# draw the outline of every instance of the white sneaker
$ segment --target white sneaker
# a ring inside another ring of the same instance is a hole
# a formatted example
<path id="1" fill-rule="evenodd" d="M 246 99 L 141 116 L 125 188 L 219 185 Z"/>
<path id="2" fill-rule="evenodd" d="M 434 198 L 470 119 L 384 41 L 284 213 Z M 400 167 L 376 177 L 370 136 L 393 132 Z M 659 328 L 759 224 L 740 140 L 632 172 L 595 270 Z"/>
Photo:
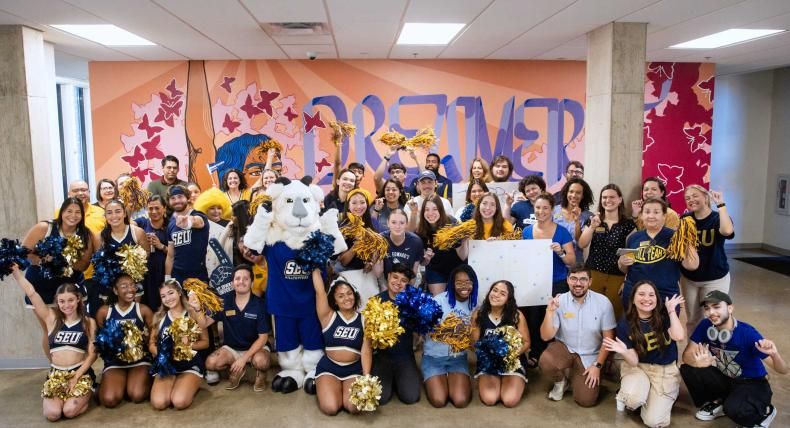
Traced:
<path id="1" fill-rule="evenodd" d="M 220 381 L 220 376 L 218 372 L 214 371 L 207 371 L 205 376 L 206 382 L 210 385 L 215 385 L 219 383 Z"/>
<path id="2" fill-rule="evenodd" d="M 772 405 L 769 407 L 773 410 L 766 416 L 765 420 L 764 418 L 757 427 L 764 428 L 768 428 L 774 419 L 777 415 L 777 409 Z"/>
<path id="3" fill-rule="evenodd" d="M 555 401 L 561 401 L 563 398 L 565 392 L 569 389 L 569 385 L 567 379 L 563 379 L 563 380 L 559 382 L 555 382 L 553 389 L 548 393 L 548 399 Z"/>
<path id="4" fill-rule="evenodd" d="M 725 415 L 724 412 L 722 403 L 708 402 L 703 405 L 694 416 L 699 420 L 704 421 L 711 421 L 717 418 Z"/>
<path id="5" fill-rule="evenodd" d="M 616 407 L 618 412 L 623 412 L 626 410 L 626 406 L 624 401 L 618 400 L 616 400 Z"/>

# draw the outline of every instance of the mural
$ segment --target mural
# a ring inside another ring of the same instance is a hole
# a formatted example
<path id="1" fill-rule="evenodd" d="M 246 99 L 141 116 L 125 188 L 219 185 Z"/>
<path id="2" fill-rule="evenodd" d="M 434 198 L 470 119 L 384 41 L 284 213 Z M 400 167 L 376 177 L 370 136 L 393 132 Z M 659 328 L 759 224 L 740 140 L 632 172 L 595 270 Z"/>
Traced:
<path id="1" fill-rule="evenodd" d="M 475 155 L 487 160 L 504 153 L 515 162 L 514 180 L 534 172 L 543 173 L 554 191 L 569 159 L 583 159 L 585 80 L 585 63 L 566 61 L 326 61 L 94 62 L 90 64 L 91 93 L 97 177 L 112 177 L 127 170 L 146 183 L 160 178 L 162 157 L 169 153 L 181 159 L 181 178 L 198 182 L 204 188 L 213 184 L 207 165 L 220 160 L 219 177 L 229 168 L 242 169 L 250 182 L 258 177 L 267 155 L 257 148 L 261 142 L 273 137 L 284 146 L 279 158 L 283 174 L 290 177 L 316 176 L 324 186 L 331 183 L 331 164 L 336 148 L 330 140 L 329 120 L 352 122 L 358 130 L 352 139 L 345 139 L 340 147 L 343 165 L 351 161 L 364 162 L 369 172 L 365 178 L 371 186 L 373 172 L 388 150 L 377 138 L 391 128 L 409 137 L 425 126 L 434 128 L 439 140 L 431 150 L 441 155 L 445 174 L 455 182 L 467 180 L 469 162 Z M 406 164 L 412 177 L 418 172 L 410 157 L 402 153 L 393 160 Z M 422 163 L 425 152 L 417 154 Z"/>
<path id="2" fill-rule="evenodd" d="M 679 212 L 686 210 L 683 193 L 687 184 L 699 184 L 709 188 L 712 141 L 712 126 L 714 87 L 714 65 L 695 63 L 667 63 L 656 62 L 648 64 L 645 82 L 644 128 L 642 177 L 659 176 L 665 181 L 669 203 Z"/>

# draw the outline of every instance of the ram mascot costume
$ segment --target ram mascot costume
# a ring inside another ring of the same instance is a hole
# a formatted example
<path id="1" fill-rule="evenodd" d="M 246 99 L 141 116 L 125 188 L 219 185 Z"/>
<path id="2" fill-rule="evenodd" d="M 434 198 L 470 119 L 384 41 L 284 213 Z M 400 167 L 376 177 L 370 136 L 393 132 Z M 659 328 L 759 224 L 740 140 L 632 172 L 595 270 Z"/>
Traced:
<path id="1" fill-rule="evenodd" d="M 281 370 L 272 381 L 272 389 L 278 392 L 289 393 L 303 387 L 308 393 L 315 394 L 315 368 L 323 353 L 323 343 L 321 327 L 315 309 L 315 294 L 312 282 L 312 272 L 304 267 L 303 258 L 315 256 L 311 246 L 304 246 L 313 237 L 321 236 L 326 243 L 325 252 L 337 254 L 348 249 L 338 227 L 338 213 L 336 209 L 330 209 L 320 216 L 320 202 L 325 197 L 320 187 L 312 184 L 309 176 L 297 181 L 281 177 L 264 192 L 271 198 L 271 202 L 260 205 L 244 238 L 244 244 L 249 248 L 265 256 L 268 268 L 268 284 L 266 294 L 267 310 L 274 318 L 275 345 Z"/>

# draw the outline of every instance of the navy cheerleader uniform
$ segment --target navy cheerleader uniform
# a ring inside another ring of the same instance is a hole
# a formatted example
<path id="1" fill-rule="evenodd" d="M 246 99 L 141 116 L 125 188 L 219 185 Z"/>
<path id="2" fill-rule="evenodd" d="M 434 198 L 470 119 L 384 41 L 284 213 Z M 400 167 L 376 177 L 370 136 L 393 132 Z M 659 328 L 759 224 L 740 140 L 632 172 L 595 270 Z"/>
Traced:
<path id="1" fill-rule="evenodd" d="M 203 378 L 206 372 L 204 359 L 201 352 L 198 351 L 192 359 L 188 361 L 179 361 L 171 360 L 173 366 L 176 370 L 176 374 L 191 373 Z M 173 321 L 168 311 L 165 317 L 163 317 L 159 324 L 157 343 L 164 339 L 166 335 L 169 336 L 168 328 L 169 328 Z M 183 317 L 189 317 L 187 312 L 184 312 Z"/>
<path id="2" fill-rule="evenodd" d="M 145 322 L 140 310 L 140 305 L 133 301 L 128 309 L 123 313 L 116 304 L 109 307 L 106 318 L 105 323 L 110 320 L 115 320 L 119 321 L 132 322 L 141 332 L 145 332 L 146 328 Z M 104 361 L 103 373 L 110 369 L 126 369 L 141 366 L 151 366 L 151 361 L 149 353 L 144 348 L 144 356 L 138 361 L 130 363 L 123 361 L 116 357 L 109 360 Z"/>
<path id="3" fill-rule="evenodd" d="M 521 367 L 513 371 L 509 372 L 493 374 L 494 373 L 487 373 L 481 372 L 479 367 L 476 372 L 475 377 L 476 378 L 482 375 L 518 376 L 527 382 L 526 372 L 527 362 L 525 355 L 522 353 L 519 357 L 521 363 Z M 496 322 L 491 319 L 489 313 L 482 321 L 480 330 L 483 335 L 491 334 L 499 327 L 505 326 L 510 324 L 503 323 L 500 321 Z M 518 316 L 521 316 L 520 312 Z"/>
<path id="4" fill-rule="evenodd" d="M 133 246 L 138 244 L 135 234 L 134 234 L 130 225 L 127 224 L 125 233 L 123 238 L 119 242 L 110 232 L 110 238 L 112 241 L 112 243 L 104 243 L 104 245 L 112 245 L 119 248 L 124 245 L 131 245 Z M 140 297 L 144 294 L 144 290 L 141 283 L 136 284 L 137 288 L 136 296 Z M 106 298 L 108 296 L 101 295 L 102 298 Z"/>
<path id="5" fill-rule="evenodd" d="M 87 333 L 84 328 L 82 318 L 70 325 L 65 322 L 57 332 L 53 332 L 49 334 L 49 341 L 50 355 L 63 351 L 71 351 L 83 354 L 88 353 L 89 343 L 89 338 Z M 47 379 L 42 390 L 42 398 L 53 398 L 51 391 L 56 390 L 62 387 L 53 377 L 54 373 L 61 372 L 73 373 L 83 364 L 80 362 L 68 367 L 63 367 L 52 364 Z M 91 390 L 95 392 L 96 378 L 93 368 L 89 368 L 87 372 L 82 376 L 83 378 L 87 376 L 90 380 Z M 88 379 L 79 381 L 87 383 Z"/>
<path id="6" fill-rule="evenodd" d="M 71 276 L 66 277 L 60 276 L 48 278 L 43 275 L 41 266 L 37 265 L 30 265 L 25 272 L 25 278 L 29 281 L 45 303 L 51 307 L 55 307 L 55 294 L 58 287 L 63 284 L 70 283 L 77 285 L 81 288 L 80 284 L 83 280 L 83 273 L 75 270 Z M 56 222 L 52 221 L 49 225 L 45 238 L 52 236 L 63 236 L 59 230 Z M 24 297 L 25 307 L 32 309 L 32 304 L 28 297 Z M 88 245 L 88 242 L 83 242 L 84 247 Z"/>
<path id="7" fill-rule="evenodd" d="M 316 378 L 325 375 L 330 375 L 342 381 L 362 375 L 361 353 L 364 337 L 362 316 L 357 313 L 351 320 L 346 320 L 340 312 L 336 311 L 327 327 L 322 330 L 323 338 L 326 351 L 339 350 L 346 350 L 361 356 L 355 362 L 345 363 L 334 361 L 325 353 L 316 366 Z"/>

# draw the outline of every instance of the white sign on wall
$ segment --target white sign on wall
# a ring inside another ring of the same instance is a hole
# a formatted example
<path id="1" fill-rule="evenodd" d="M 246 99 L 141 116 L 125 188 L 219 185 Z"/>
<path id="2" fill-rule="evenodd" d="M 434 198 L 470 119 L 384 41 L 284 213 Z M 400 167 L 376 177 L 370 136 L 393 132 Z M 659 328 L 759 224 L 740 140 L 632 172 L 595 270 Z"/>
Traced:
<path id="1" fill-rule="evenodd" d="M 550 248 L 551 240 L 546 239 L 536 240 L 514 240 L 492 241 L 473 240 L 469 242 L 469 250 L 468 263 L 476 272 L 479 284 L 478 299 L 478 305 L 484 300 L 491 285 L 498 280 L 508 280 L 514 285 L 516 302 L 520 306 L 530 306 L 547 305 L 552 292 L 552 252 Z"/>

